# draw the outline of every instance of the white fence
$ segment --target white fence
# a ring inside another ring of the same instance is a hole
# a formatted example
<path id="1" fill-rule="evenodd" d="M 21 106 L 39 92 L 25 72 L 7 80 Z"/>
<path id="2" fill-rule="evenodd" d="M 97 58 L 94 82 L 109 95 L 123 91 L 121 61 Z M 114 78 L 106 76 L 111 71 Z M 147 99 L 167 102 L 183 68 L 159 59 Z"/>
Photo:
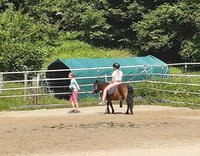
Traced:
<path id="1" fill-rule="evenodd" d="M 51 91 L 52 86 L 48 86 L 46 82 L 54 80 L 59 81 L 68 79 L 66 78 L 59 78 L 49 79 L 45 77 L 47 70 L 42 70 L 38 71 L 30 71 L 8 72 L 0 72 L 0 100 L 5 98 L 9 98 L 24 97 L 25 104 L 28 96 L 33 98 L 34 103 L 37 103 L 37 97 L 45 96 L 68 94 L 69 93 L 63 92 L 55 93 Z M 199 75 L 200 67 L 200 63 L 179 63 L 175 64 L 168 64 L 169 67 L 178 67 L 184 69 L 184 74 L 172 74 L 174 73 L 166 74 L 163 73 L 159 74 L 151 73 L 153 74 L 148 74 L 146 70 L 148 66 L 147 65 L 133 66 L 122 66 L 121 69 L 130 68 L 144 67 L 144 69 L 141 73 L 137 74 L 127 74 L 123 77 L 130 76 L 133 78 L 139 75 L 145 76 L 145 80 L 137 81 L 133 81 L 133 79 L 129 79 L 128 83 L 135 83 L 133 84 L 141 83 L 145 83 L 145 85 L 150 84 L 173 85 L 179 85 L 184 87 L 184 90 L 171 90 L 162 88 L 148 87 L 144 89 L 150 90 L 159 91 L 163 93 L 174 93 L 172 94 L 182 93 L 200 96 L 200 73 Z M 99 70 L 111 68 L 112 67 L 103 67 L 99 68 L 92 68 L 70 69 L 48 70 L 48 72 L 68 71 L 83 70 L 92 70 L 99 71 Z M 105 82 L 109 76 L 110 78 L 111 75 L 100 76 L 96 75 L 97 76 L 85 77 L 76 77 L 76 79 L 92 79 L 105 78 Z M 164 77 L 168 77 L 172 78 L 175 77 L 184 79 L 179 82 L 167 81 L 169 79 L 164 79 Z M 190 86 L 194 86 L 198 88 L 194 91 L 186 90 Z M 80 94 L 91 94 L 92 90 L 90 91 L 80 91 Z M 79 87 L 87 86 L 91 86 L 94 84 L 90 83 L 89 84 L 85 84 Z M 189 73 L 190 69 L 196 69 L 196 74 L 195 72 Z M 199 105 L 199 103 L 187 102 L 191 104 Z M 67 86 L 53 86 L 54 88 L 59 87 L 69 87 Z M 17 76 L 15 75 L 23 75 L 23 79 Z M 162 65 L 150 65 L 153 66 L 164 66 Z M 136 87 L 136 90 L 142 88 Z M 148 93 L 144 96 L 148 97 Z M 177 102 L 172 100 L 171 100 L 171 102 Z M 157 77 L 154 79 L 155 75 Z M 190 81 L 192 78 L 192 82 Z"/>

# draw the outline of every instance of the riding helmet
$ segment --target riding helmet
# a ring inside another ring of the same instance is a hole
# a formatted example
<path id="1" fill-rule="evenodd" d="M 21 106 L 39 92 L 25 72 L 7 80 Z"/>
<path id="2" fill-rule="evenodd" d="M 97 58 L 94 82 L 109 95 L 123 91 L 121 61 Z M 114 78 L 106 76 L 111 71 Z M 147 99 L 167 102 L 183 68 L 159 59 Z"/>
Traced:
<path id="1" fill-rule="evenodd" d="M 118 63 L 114 63 L 113 66 L 114 68 L 119 69 L 120 68 L 120 64 Z"/>

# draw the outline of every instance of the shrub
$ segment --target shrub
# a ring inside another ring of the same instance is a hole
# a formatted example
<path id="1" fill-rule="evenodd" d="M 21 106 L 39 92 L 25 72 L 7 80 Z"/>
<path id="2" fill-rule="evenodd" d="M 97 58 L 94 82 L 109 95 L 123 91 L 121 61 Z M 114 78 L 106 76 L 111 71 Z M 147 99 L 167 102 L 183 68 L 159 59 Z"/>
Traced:
<path id="1" fill-rule="evenodd" d="M 158 7 L 154 10 L 144 15 L 143 20 L 132 26 L 137 33 L 137 37 L 138 39 L 137 43 L 141 48 L 140 54 L 144 54 L 151 53 L 158 56 L 162 55 L 164 59 L 169 58 L 174 60 L 172 61 L 177 61 L 177 57 L 182 57 L 185 59 L 192 61 L 199 61 L 200 52 L 199 45 L 200 22 L 199 18 L 200 12 L 200 5 L 196 3 L 192 3 L 185 1 L 187 2 L 183 2 L 172 4 L 174 5 L 165 4 Z"/>
<path id="2" fill-rule="evenodd" d="M 33 70 L 40 69 L 43 62 L 45 56 L 48 54 L 47 49 L 52 45 L 54 45 L 54 39 L 57 35 L 56 32 L 56 28 L 46 23 L 37 22 L 27 14 L 24 14 L 20 11 L 14 11 L 13 7 L 11 4 L 6 11 L 0 14 L 0 38 L 1 42 L 0 47 L 0 63 L 1 61 L 0 68 L 4 71 L 13 71 L 19 69 L 20 65 L 25 65 L 30 69 L 28 70 Z"/>

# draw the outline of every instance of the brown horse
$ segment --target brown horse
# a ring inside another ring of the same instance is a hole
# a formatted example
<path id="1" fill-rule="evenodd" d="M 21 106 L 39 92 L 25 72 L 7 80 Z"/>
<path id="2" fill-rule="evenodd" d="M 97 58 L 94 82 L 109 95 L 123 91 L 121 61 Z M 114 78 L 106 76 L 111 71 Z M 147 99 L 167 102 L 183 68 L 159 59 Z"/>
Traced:
<path id="1" fill-rule="evenodd" d="M 107 102 L 107 112 L 105 113 L 110 113 L 109 106 L 109 104 L 112 110 L 112 113 L 114 113 L 114 109 L 112 103 L 113 99 L 115 101 L 120 101 L 121 104 L 121 101 L 126 100 L 127 105 L 127 109 L 126 114 L 129 114 L 129 109 L 130 111 L 130 112 L 133 116 L 133 87 L 128 84 L 124 83 L 120 84 L 116 87 L 116 88 L 113 94 L 111 95 L 107 94 L 106 98 Z M 93 93 L 98 93 L 99 91 L 103 91 L 109 83 L 108 82 L 104 82 L 97 80 L 96 81 L 94 84 L 94 88 Z"/>

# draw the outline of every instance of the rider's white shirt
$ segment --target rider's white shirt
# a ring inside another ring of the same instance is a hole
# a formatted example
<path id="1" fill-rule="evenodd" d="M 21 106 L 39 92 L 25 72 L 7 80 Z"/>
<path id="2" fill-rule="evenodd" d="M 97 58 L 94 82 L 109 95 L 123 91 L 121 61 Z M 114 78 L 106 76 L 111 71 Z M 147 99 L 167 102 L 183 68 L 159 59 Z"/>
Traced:
<path id="1" fill-rule="evenodd" d="M 122 71 L 118 70 L 115 70 L 112 74 L 113 79 L 114 77 L 114 81 L 121 82 L 122 80 L 122 75 L 123 75 Z"/>

